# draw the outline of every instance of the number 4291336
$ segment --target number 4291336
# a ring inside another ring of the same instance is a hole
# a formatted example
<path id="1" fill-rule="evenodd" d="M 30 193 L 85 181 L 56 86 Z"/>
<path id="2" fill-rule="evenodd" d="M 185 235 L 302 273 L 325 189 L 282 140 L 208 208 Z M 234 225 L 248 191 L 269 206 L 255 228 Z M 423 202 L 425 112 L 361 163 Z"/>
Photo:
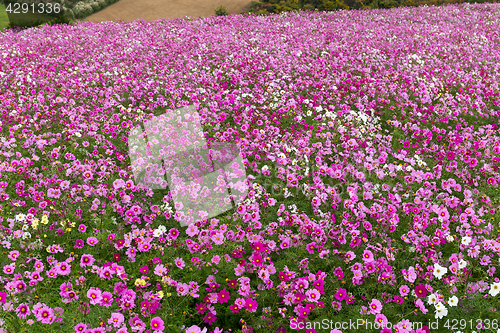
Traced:
<path id="1" fill-rule="evenodd" d="M 30 13 L 48 14 L 55 13 L 57 14 L 61 12 L 61 5 L 58 3 L 46 3 L 48 4 L 40 3 L 37 4 L 33 3 L 29 4 L 25 3 L 19 4 L 21 3 L 9 3 L 6 8 L 6 12 L 16 14 L 27 13 L 31 9 Z"/>
<path id="2" fill-rule="evenodd" d="M 491 329 L 496 330 L 500 327 L 497 319 L 489 320 L 491 319 L 479 319 L 475 320 L 471 319 L 467 321 L 468 320 L 462 319 L 461 320 L 455 319 L 451 319 L 453 320 L 448 319 L 444 325 L 444 327 L 449 329 L 455 331 L 459 329 L 463 330 L 469 327 L 472 330 L 480 328 L 485 329 Z"/>

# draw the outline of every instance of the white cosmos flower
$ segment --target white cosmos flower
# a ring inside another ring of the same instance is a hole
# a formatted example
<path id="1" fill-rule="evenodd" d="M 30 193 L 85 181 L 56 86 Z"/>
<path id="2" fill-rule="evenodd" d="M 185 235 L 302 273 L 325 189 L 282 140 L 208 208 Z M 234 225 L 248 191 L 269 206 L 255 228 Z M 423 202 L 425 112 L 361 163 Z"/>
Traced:
<path id="1" fill-rule="evenodd" d="M 455 296 L 451 296 L 453 297 L 449 298 L 448 303 L 450 307 L 454 307 L 458 305 L 458 298 Z"/>
<path id="2" fill-rule="evenodd" d="M 467 236 L 464 236 L 462 239 L 461 243 L 466 246 L 470 244 L 471 241 L 471 237 Z"/>
<path id="3" fill-rule="evenodd" d="M 447 308 L 443 306 L 442 308 L 436 308 L 435 318 L 438 319 L 440 319 L 448 315 L 448 310 Z"/>
<path id="4" fill-rule="evenodd" d="M 446 274 L 448 270 L 447 268 L 440 265 L 436 263 L 435 265 L 434 263 L 434 269 L 433 274 L 436 278 L 440 279 Z"/>
<path id="5" fill-rule="evenodd" d="M 467 266 L 467 262 L 462 259 L 460 259 L 458 263 L 459 267 L 459 269 L 465 268 Z"/>
<path id="6" fill-rule="evenodd" d="M 446 308 L 443 303 L 439 302 L 434 305 L 436 310 L 440 310 Z"/>
<path id="7" fill-rule="evenodd" d="M 490 288 L 489 293 L 491 296 L 496 296 L 500 291 L 500 283 L 496 282 L 498 283 L 495 283 L 491 284 Z"/>
<path id="8" fill-rule="evenodd" d="M 434 305 L 438 303 L 438 297 L 434 294 L 430 294 L 428 297 L 428 302 L 430 305 Z"/>

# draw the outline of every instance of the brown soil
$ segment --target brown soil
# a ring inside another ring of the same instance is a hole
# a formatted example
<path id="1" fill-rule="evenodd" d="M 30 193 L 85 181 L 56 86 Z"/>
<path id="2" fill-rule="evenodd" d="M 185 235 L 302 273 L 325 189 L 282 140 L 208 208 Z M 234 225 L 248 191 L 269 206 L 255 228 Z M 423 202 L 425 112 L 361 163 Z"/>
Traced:
<path id="1" fill-rule="evenodd" d="M 251 0 L 121 0 L 82 20 L 96 23 L 104 21 L 111 21 L 120 19 L 127 21 L 132 21 L 140 19 L 151 22 L 163 18 L 169 19 L 187 16 L 193 17 L 206 17 L 213 16 L 215 9 L 223 4 L 229 14 L 239 14 L 249 10 Z"/>

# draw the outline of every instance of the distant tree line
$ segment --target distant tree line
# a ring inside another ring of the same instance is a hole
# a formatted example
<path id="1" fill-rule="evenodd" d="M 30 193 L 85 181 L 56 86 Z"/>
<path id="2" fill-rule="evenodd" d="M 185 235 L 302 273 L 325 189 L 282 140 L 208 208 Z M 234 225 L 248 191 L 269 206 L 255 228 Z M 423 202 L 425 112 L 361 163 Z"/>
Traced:
<path id="1" fill-rule="evenodd" d="M 500 2 L 499 0 L 418 0 L 262 0 L 251 2 L 249 13 L 258 14 L 278 13 L 303 9 L 304 10 L 311 10 L 328 11 L 354 9 L 366 9 L 393 8 L 405 6 L 409 6 L 453 4 L 466 2 L 471 3 L 481 3 L 485 2 L 494 3 Z"/>

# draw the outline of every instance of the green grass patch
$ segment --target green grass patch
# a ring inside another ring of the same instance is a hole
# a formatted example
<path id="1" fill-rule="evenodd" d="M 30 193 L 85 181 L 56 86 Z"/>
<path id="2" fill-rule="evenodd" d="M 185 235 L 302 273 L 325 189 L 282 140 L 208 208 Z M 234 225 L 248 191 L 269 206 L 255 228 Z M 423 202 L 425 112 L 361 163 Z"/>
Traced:
<path id="1" fill-rule="evenodd" d="M 0 4 L 0 31 L 1 31 L 7 28 L 9 24 L 9 19 L 6 11 L 6 7 L 2 4 Z"/>

